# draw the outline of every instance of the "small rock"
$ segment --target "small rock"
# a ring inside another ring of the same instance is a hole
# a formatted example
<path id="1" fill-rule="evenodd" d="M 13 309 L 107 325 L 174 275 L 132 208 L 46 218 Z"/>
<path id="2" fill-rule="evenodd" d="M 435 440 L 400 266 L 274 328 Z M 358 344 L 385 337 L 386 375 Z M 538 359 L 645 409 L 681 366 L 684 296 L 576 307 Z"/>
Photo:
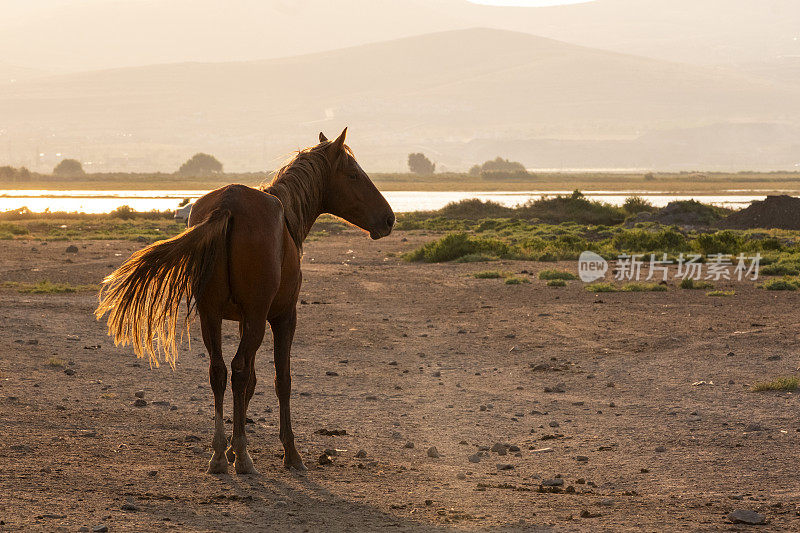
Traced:
<path id="1" fill-rule="evenodd" d="M 515 445 L 512 445 L 508 446 L 508 451 L 511 452 L 518 452 L 520 451 L 520 447 Z"/>
<path id="2" fill-rule="evenodd" d="M 479 453 L 475 453 L 475 454 L 469 456 L 468 458 L 469 462 L 474 463 L 479 463 L 481 459 L 481 457 Z"/>
<path id="3" fill-rule="evenodd" d="M 129 501 L 122 505 L 121 509 L 124 511 L 129 511 L 134 512 L 139 511 L 139 508 L 133 502 L 129 500 Z"/>
<path id="4" fill-rule="evenodd" d="M 595 518 L 601 516 L 600 514 L 594 514 L 585 509 L 581 511 L 580 516 L 582 518 Z"/>
<path id="5" fill-rule="evenodd" d="M 427 449 L 427 456 L 433 458 L 440 458 L 440 454 L 435 446 L 433 446 Z"/>
<path id="6" fill-rule="evenodd" d="M 326 376 L 330 376 L 334 377 L 340 375 L 337 372 L 333 371 L 327 371 L 326 374 Z"/>
<path id="7" fill-rule="evenodd" d="M 548 425 L 553 428 L 559 427 L 561 425 L 556 421 L 550 421 Z"/>
<path id="8" fill-rule="evenodd" d="M 766 524 L 766 516 L 751 510 L 738 509 L 728 514 L 727 518 L 733 523 L 738 523 L 754 525 Z"/>
<path id="9" fill-rule="evenodd" d="M 79 250 L 77 246 L 73 245 L 71 245 L 66 248 L 66 253 L 75 254 L 77 254 Z"/>
<path id="10" fill-rule="evenodd" d="M 546 479 L 542 480 L 541 485 L 547 487 L 554 487 L 563 486 L 564 482 L 563 478 L 553 478 L 551 479 Z"/>
<path id="11" fill-rule="evenodd" d="M 497 464 L 497 469 L 501 471 L 505 471 L 514 469 L 514 466 L 510 464 Z"/>
<path id="12" fill-rule="evenodd" d="M 158 471 L 156 470 L 152 470 L 148 472 L 148 476 L 152 477 L 156 477 L 158 475 Z"/>
<path id="13" fill-rule="evenodd" d="M 288 503 L 286 501 L 282 500 L 279 500 L 275 502 L 274 507 L 279 508 L 284 508 L 288 507 Z"/>
<path id="14" fill-rule="evenodd" d="M 466 474 L 462 472 L 459 472 L 456 477 L 460 480 L 465 480 L 466 478 Z"/>
<path id="15" fill-rule="evenodd" d="M 326 455 L 333 457 L 338 455 L 338 451 L 336 449 L 328 448 L 327 448 L 322 452 Z"/>
<path id="16" fill-rule="evenodd" d="M 327 465 L 332 463 L 332 460 L 330 456 L 324 453 L 320 455 L 318 459 L 318 463 L 321 465 Z"/>
<path id="17" fill-rule="evenodd" d="M 507 448 L 504 444 L 497 442 L 499 443 L 495 443 L 491 448 L 490 451 L 497 453 L 502 456 L 507 454 Z"/>
<path id="18" fill-rule="evenodd" d="M 614 502 L 611 498 L 606 498 L 601 500 L 598 503 L 598 505 L 608 507 L 613 506 Z"/>
<path id="19" fill-rule="evenodd" d="M 655 448 L 655 452 L 661 453 L 667 451 L 666 447 L 662 446 L 659 446 Z"/>
<path id="20" fill-rule="evenodd" d="M 750 423 L 745 427 L 744 431 L 747 432 L 757 432 L 764 431 L 764 427 L 762 426 L 758 423 Z"/>
<path id="21" fill-rule="evenodd" d="M 134 395 L 137 398 L 144 398 L 145 394 L 145 391 L 143 390 L 139 390 L 135 392 Z"/>
<path id="22" fill-rule="evenodd" d="M 415 445 L 414 442 L 410 441 L 409 441 L 405 443 L 403 447 L 407 449 L 413 449 Z"/>
<path id="23" fill-rule="evenodd" d="M 555 385 L 550 387 L 545 387 L 544 390 L 545 393 L 564 393 L 565 391 L 565 387 L 566 387 L 565 383 L 559 383 Z"/>
<path id="24" fill-rule="evenodd" d="M 148 405 L 147 401 L 141 398 L 137 398 L 133 403 L 132 405 L 136 407 L 144 407 Z"/>
<path id="25" fill-rule="evenodd" d="M 437 371 L 439 370 L 435 371 L 432 374 L 433 377 L 441 377 L 441 371 Z"/>
<path id="26" fill-rule="evenodd" d="M 575 457 L 576 461 L 581 462 L 588 462 L 590 457 L 586 456 L 579 455 Z"/>
<path id="27" fill-rule="evenodd" d="M 367 453 L 364 449 L 360 449 L 355 455 L 356 458 L 365 458 L 367 457 Z"/>
<path id="28" fill-rule="evenodd" d="M 68 368 L 64 370 L 64 374 L 68 376 L 72 376 L 75 374 L 75 370 L 71 369 L 72 368 Z"/>
<path id="29" fill-rule="evenodd" d="M 105 525 L 99 525 L 93 527 L 92 530 L 93 533 L 105 533 L 109 531 L 109 528 Z"/>

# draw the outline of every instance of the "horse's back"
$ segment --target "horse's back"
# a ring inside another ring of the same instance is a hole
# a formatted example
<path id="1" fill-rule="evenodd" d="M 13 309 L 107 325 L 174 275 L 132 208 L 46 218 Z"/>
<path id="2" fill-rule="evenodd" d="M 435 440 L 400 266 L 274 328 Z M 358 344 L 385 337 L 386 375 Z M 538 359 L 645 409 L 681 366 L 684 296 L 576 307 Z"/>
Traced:
<path id="1" fill-rule="evenodd" d="M 283 207 L 279 199 L 262 191 L 243 185 L 233 184 L 212 191 L 195 202 L 189 222 L 190 226 L 199 223 L 217 209 L 227 209 L 231 214 L 227 244 L 227 260 L 225 265 L 221 265 L 216 282 L 219 286 L 224 285 L 227 290 L 220 292 L 215 300 L 226 299 L 225 307 L 235 307 L 240 315 L 268 313 L 271 303 L 281 291 L 282 281 L 288 281 L 284 261 L 290 241 L 285 225 Z M 223 292 L 227 292 L 227 298 L 222 298 Z"/>

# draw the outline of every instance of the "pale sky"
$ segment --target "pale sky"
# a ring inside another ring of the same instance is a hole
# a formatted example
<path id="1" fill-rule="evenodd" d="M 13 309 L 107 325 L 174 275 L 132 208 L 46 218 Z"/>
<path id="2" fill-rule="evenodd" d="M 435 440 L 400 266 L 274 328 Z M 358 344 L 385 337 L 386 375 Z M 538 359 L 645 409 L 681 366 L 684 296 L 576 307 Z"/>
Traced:
<path id="1" fill-rule="evenodd" d="M 511 6 L 534 7 L 538 7 L 569 4 L 586 3 L 595 0 L 468 0 L 469 2 L 477 4 L 497 6 Z"/>

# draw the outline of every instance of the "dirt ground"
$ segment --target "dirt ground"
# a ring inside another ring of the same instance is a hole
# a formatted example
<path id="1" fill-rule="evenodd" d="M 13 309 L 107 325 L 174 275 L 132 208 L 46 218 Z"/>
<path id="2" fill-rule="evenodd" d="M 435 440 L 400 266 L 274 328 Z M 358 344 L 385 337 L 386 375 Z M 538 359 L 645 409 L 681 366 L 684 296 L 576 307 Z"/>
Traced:
<path id="1" fill-rule="evenodd" d="M 794 373 L 798 364 L 799 292 L 766 292 L 749 283 L 730 283 L 737 295 L 721 299 L 671 286 L 668 292 L 591 294 L 577 281 L 564 288 L 547 287 L 532 275 L 530 284 L 506 285 L 501 280 L 474 279 L 469 274 L 489 268 L 534 273 L 554 265 L 539 263 L 408 264 L 396 256 L 431 237 L 398 233 L 375 243 L 353 230 L 306 244 L 303 291 L 292 363 L 294 427 L 309 473 L 299 477 L 282 469 L 270 342 L 267 338 L 256 362 L 259 381 L 250 409 L 249 442 L 259 476 L 205 475 L 213 429 L 213 412 L 205 352 L 196 323 L 191 330 L 191 348 L 184 343 L 177 368 L 151 369 L 128 348 L 116 348 L 92 315 L 96 294 L 31 295 L 0 287 L 0 531 L 148 531 L 445 531 L 449 529 L 519 531 L 742 531 L 756 527 L 730 524 L 725 515 L 738 508 L 764 512 L 769 523 L 757 530 L 800 530 L 797 464 L 800 423 L 797 394 L 750 392 L 751 383 Z M 78 254 L 66 254 L 67 242 L 0 241 L 0 282 L 49 280 L 79 284 L 96 283 L 142 244 L 119 241 L 77 242 Z M 228 359 L 235 352 L 237 325 L 226 322 L 224 350 Z M 331 464 L 322 466 L 317 459 L 327 447 L 338 451 Z M 506 455 L 484 450 L 474 463 L 469 457 L 500 442 Z M 550 492 L 540 484 L 560 476 L 564 484 Z M 135 392 L 142 390 L 147 406 L 134 407 Z M 320 430 L 346 430 L 346 436 L 319 435 Z M 427 456 L 434 445 L 442 457 Z"/>

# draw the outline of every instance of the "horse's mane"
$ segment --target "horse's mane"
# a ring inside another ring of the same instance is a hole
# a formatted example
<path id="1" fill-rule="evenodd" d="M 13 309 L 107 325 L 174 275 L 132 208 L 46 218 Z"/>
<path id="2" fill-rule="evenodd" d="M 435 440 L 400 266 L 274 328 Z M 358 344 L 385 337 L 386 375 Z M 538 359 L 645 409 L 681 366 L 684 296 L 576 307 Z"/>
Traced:
<path id="1" fill-rule="evenodd" d="M 269 183 L 260 185 L 261 190 L 279 198 L 284 208 L 284 216 L 291 236 L 300 250 L 302 243 L 316 218 L 321 214 L 322 202 L 322 194 L 326 180 L 332 171 L 331 164 L 326 154 L 326 150 L 332 141 L 326 141 L 315 146 L 299 150 L 284 166 L 279 169 Z M 347 145 L 343 145 L 346 154 L 352 157 L 353 153 Z"/>

